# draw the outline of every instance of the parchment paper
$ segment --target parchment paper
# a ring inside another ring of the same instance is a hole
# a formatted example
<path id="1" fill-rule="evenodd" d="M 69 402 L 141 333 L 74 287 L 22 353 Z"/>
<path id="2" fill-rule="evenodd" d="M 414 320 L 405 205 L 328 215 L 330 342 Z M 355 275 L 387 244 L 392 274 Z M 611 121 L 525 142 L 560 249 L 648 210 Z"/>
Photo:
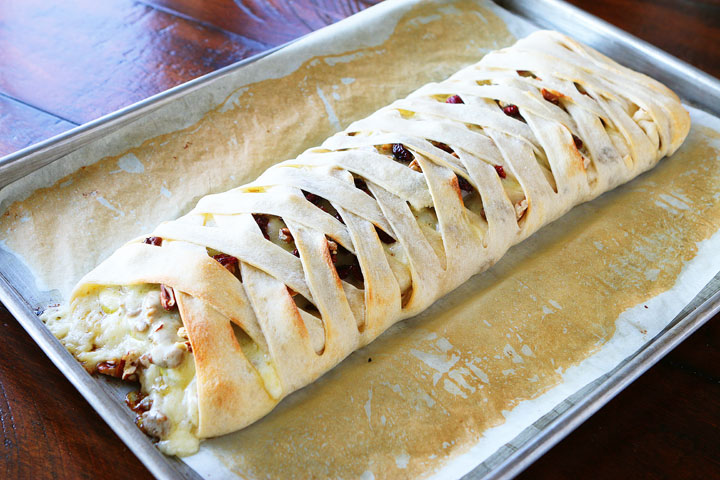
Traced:
<path id="1" fill-rule="evenodd" d="M 717 254 L 720 224 L 720 120 L 693 109 L 691 135 L 678 153 L 648 174 L 573 211 L 513 249 L 493 269 L 475 277 L 418 317 L 397 325 L 309 387 L 289 397 L 265 419 L 240 432 L 204 442 L 199 454 L 184 459 L 206 478 L 225 478 L 232 472 L 246 478 L 382 478 L 428 476 L 450 478 L 462 475 L 501 449 L 484 467 L 488 469 L 513 439 L 585 385 L 608 372 L 660 331 L 720 269 Z M 390 1 L 323 30 L 73 154 L 0 192 L 0 236 L 4 251 L 13 251 L 32 273 L 37 288 L 22 293 L 29 299 L 46 289 L 60 300 L 77 279 L 122 243 L 191 208 L 200 196 L 246 182 L 272 163 L 292 157 L 356 119 L 432 80 L 439 80 L 533 28 L 488 3 L 465 1 L 431 2 Z"/>

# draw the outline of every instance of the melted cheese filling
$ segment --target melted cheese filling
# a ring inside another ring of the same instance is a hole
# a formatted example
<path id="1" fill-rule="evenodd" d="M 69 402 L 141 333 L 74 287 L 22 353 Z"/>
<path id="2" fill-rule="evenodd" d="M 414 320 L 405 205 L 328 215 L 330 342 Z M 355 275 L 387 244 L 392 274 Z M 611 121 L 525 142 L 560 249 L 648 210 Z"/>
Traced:
<path id="1" fill-rule="evenodd" d="M 88 371 L 104 373 L 140 382 L 143 398 L 136 409 L 138 425 L 148 434 L 159 439 L 157 446 L 167 455 L 190 455 L 199 449 L 199 440 L 196 435 L 198 420 L 197 391 L 195 377 L 195 363 L 179 313 L 176 308 L 168 311 L 161 307 L 159 285 L 97 287 L 74 300 L 68 309 L 61 307 L 48 309 L 41 317 L 51 331 L 84 366 Z"/>

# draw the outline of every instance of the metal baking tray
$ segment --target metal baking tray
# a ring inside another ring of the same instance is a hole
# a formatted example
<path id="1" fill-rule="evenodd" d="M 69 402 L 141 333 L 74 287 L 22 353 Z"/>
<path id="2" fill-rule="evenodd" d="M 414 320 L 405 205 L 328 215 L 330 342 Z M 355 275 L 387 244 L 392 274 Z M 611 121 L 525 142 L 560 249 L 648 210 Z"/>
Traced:
<path id="1" fill-rule="evenodd" d="M 583 388 L 495 453 L 463 478 L 469 479 L 505 479 L 514 477 L 558 442 L 712 317 L 720 310 L 720 273 L 715 277 L 681 313 L 661 332 L 612 371 Z M 494 0 L 498 5 L 538 26 L 564 32 L 604 53 L 623 64 L 656 78 L 678 93 L 685 103 L 720 116 L 720 81 L 711 76 L 615 27 L 560 0 Z M 174 478 L 197 479 L 199 475 L 179 459 L 163 455 L 134 424 L 131 413 L 118 398 L 117 391 L 108 382 L 96 382 L 44 326 L 35 313 L 39 299 L 25 297 L 18 292 L 25 291 L 28 274 L 13 265 L 5 252 L 0 249 L 0 299 L 35 341 L 128 447 L 157 478 L 168 479 Z M 288 45 L 288 43 L 194 80 L 0 159 L 0 189 L 92 141 L 108 134 L 187 94 L 210 85 L 214 82 Z"/>

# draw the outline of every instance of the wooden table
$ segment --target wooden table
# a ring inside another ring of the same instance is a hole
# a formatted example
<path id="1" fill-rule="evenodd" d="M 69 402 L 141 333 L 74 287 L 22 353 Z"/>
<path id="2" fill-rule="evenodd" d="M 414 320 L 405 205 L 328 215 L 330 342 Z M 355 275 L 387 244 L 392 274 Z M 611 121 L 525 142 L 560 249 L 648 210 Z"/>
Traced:
<path id="1" fill-rule="evenodd" d="M 377 2 L 373 0 L 204 0 L 7 0 L 0 5 L 0 155 L 7 154 L 186 81 L 329 24 Z M 522 474 L 520 478 L 720 478 L 720 323 L 716 317 Z M 3 441 L 0 450 L 0 478 L 150 478 L 146 470 L 52 364 L 8 312 L 0 308 L 0 423 Z M 713 74 L 720 77 L 720 4 L 715 0 L 571 0 L 575 4 Z"/>

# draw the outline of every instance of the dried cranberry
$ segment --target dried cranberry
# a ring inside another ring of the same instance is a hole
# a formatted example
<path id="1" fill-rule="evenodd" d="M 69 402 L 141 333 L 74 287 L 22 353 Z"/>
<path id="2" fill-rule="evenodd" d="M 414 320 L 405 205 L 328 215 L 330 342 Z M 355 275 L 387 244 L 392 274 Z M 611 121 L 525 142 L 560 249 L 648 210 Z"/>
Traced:
<path id="1" fill-rule="evenodd" d="M 314 194 L 303 190 L 302 192 L 306 199 L 307 200 L 317 206 L 320 202 L 320 197 Z"/>
<path id="2" fill-rule="evenodd" d="M 506 106 L 502 108 L 503 113 L 504 113 L 509 116 L 514 117 L 519 116 L 519 110 L 517 106 L 512 104 Z"/>
<path id="3" fill-rule="evenodd" d="M 380 228 L 376 227 L 376 232 L 378 236 L 382 243 L 389 244 L 395 243 L 396 240 L 391 236 Z"/>
<path id="4" fill-rule="evenodd" d="M 327 212 L 327 210 L 322 204 L 323 198 L 315 194 L 309 192 L 303 191 L 302 192 L 306 199 L 307 200 L 315 206 L 322 210 L 322 211 Z"/>
<path id="5" fill-rule="evenodd" d="M 582 149 L 584 144 L 583 145 L 583 141 L 580 138 L 573 134 L 572 133 L 572 137 L 575 145 L 578 150 Z"/>
<path id="6" fill-rule="evenodd" d="M 225 254 L 219 254 L 212 257 L 217 261 L 231 273 L 236 273 L 238 265 L 238 259 L 233 256 Z"/>
<path id="7" fill-rule="evenodd" d="M 267 216 L 260 214 L 252 214 L 254 219 L 261 231 L 264 237 L 269 240 L 268 227 L 269 220 Z"/>
<path id="8" fill-rule="evenodd" d="M 456 95 L 452 95 L 446 99 L 445 103 L 452 104 L 464 104 L 464 103 L 460 96 Z"/>
<path id="9" fill-rule="evenodd" d="M 410 151 L 406 149 L 404 145 L 399 143 L 392 144 L 392 151 L 393 155 L 398 161 L 405 162 L 410 162 L 414 159 L 414 155 Z"/>
<path id="10" fill-rule="evenodd" d="M 160 237 L 155 236 L 152 236 L 145 238 L 143 242 L 145 244 L 149 244 L 155 246 L 161 246 L 163 239 Z"/>
<path id="11" fill-rule="evenodd" d="M 356 279 L 361 282 L 364 278 L 361 269 L 356 259 L 355 262 L 351 264 L 343 265 L 336 268 L 339 279 Z"/>
<path id="12" fill-rule="evenodd" d="M 506 178 L 506 173 L 504 170 L 503 166 L 499 165 L 494 165 L 494 167 L 497 173 L 500 177 L 501 178 Z"/>
<path id="13" fill-rule="evenodd" d="M 299 258 L 299 252 L 297 248 L 296 248 L 292 251 L 292 255 L 293 255 Z"/>
<path id="14" fill-rule="evenodd" d="M 559 101 L 560 95 L 559 95 L 554 92 L 547 90 L 543 87 L 541 91 L 543 97 L 546 101 L 550 102 L 556 105 L 559 105 Z"/>
<path id="15" fill-rule="evenodd" d="M 457 177 L 458 181 L 459 188 L 464 191 L 468 192 L 472 192 L 473 188 L 471 184 L 463 177 L 458 175 Z"/>

